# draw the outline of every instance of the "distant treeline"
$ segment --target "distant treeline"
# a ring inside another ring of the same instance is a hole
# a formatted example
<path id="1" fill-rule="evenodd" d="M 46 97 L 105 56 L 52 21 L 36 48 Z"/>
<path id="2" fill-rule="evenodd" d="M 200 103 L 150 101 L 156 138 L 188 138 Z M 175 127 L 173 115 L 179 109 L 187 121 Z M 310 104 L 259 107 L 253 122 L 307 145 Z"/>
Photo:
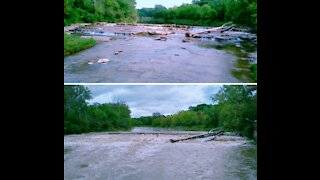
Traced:
<path id="1" fill-rule="evenodd" d="M 182 111 L 173 115 L 164 116 L 159 113 L 155 113 L 151 116 L 146 116 L 134 119 L 137 126 L 148 126 L 170 128 L 176 128 L 178 127 L 185 130 L 208 130 L 214 128 L 219 128 L 225 130 L 239 132 L 248 137 L 252 137 L 254 127 L 253 122 L 257 117 L 257 93 L 256 86 L 223 86 L 217 94 L 212 97 L 214 105 L 201 104 L 196 106 L 192 106 L 186 111 Z"/>
<path id="2" fill-rule="evenodd" d="M 93 22 L 135 22 L 137 19 L 137 11 L 135 7 L 135 0 L 64 0 L 64 26 L 69 25 L 72 23 L 79 23 L 84 22 L 88 23 Z"/>
<path id="3" fill-rule="evenodd" d="M 192 25 L 201 25 L 216 26 L 231 21 L 239 25 L 243 25 L 251 27 L 254 30 L 256 30 L 257 20 L 257 0 L 193 0 L 191 4 L 184 4 L 180 6 L 167 9 L 167 8 L 161 5 L 157 5 L 153 8 L 149 8 L 135 9 L 136 0 L 64 0 L 64 26 L 72 24 L 70 23 L 93 22 L 136 22 L 139 17 L 141 23 L 168 23 Z"/>
<path id="4" fill-rule="evenodd" d="M 64 86 L 64 134 L 75 134 L 87 132 L 111 131 L 116 130 L 126 130 L 130 129 L 133 125 L 133 121 L 130 116 L 130 111 L 128 107 L 125 103 L 119 102 L 115 103 L 101 104 L 96 103 L 92 105 L 88 105 L 87 100 L 91 99 L 90 91 L 83 86 Z"/>
<path id="5" fill-rule="evenodd" d="M 215 26 L 227 22 L 232 21 L 239 25 L 243 25 L 251 27 L 254 30 L 256 30 L 257 20 L 257 0 L 193 0 L 191 4 L 184 4 L 178 7 L 169 8 L 169 9 L 161 5 L 157 5 L 153 8 L 146 8 L 138 9 L 138 13 L 140 18 L 140 22 L 151 23 L 173 23 L 177 24 L 198 25 L 202 25 Z"/>
<path id="6" fill-rule="evenodd" d="M 256 120 L 257 110 L 257 93 L 256 86 L 234 86 L 223 86 L 218 93 L 212 96 L 213 105 L 202 104 L 189 107 L 190 110 L 178 112 L 177 114 L 165 116 L 154 112 L 152 116 L 146 116 L 138 118 L 131 118 L 129 107 L 123 102 L 103 104 L 97 104 L 89 105 L 86 101 L 91 98 L 90 91 L 86 88 L 82 86 L 64 86 L 64 134 L 70 134 L 88 132 L 108 131 L 117 130 L 128 130 L 134 126 L 148 126 L 180 129 L 187 130 L 208 130 L 214 128 L 219 128 L 225 130 L 239 132 L 248 137 L 252 137 L 253 131 L 253 120 Z"/>

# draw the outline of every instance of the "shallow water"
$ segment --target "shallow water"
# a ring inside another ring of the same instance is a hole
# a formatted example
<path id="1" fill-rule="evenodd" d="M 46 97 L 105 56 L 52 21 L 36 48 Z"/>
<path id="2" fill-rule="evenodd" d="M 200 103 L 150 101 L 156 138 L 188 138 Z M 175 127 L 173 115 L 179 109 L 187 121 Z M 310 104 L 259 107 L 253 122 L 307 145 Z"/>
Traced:
<path id="1" fill-rule="evenodd" d="M 244 81 L 236 78 L 233 73 L 238 58 L 237 55 L 230 53 L 226 50 L 216 48 L 215 45 L 221 45 L 221 43 L 206 39 L 193 39 L 189 42 L 183 43 L 182 40 L 186 38 L 183 30 L 177 30 L 175 34 L 169 35 L 166 41 L 155 40 L 156 36 L 127 36 L 119 35 L 108 42 L 103 42 L 91 48 L 64 58 L 64 82 L 69 83 L 79 82 L 98 83 L 179 83 L 237 83 Z M 143 27 L 137 27 L 133 30 L 128 27 L 106 26 L 104 27 L 95 27 L 101 31 L 108 31 L 108 33 L 121 32 L 137 31 Z M 106 58 L 111 61 L 105 64 L 94 63 L 90 65 L 87 63 L 96 61 L 102 58 Z M 213 47 L 207 48 L 203 44 Z M 122 51 L 119 53 L 115 52 Z"/>

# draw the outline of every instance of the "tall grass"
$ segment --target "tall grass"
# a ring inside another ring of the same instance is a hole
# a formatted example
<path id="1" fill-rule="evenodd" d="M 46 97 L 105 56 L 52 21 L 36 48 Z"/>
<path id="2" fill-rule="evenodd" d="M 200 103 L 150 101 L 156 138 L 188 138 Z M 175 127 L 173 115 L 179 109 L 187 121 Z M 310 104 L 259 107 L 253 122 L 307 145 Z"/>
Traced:
<path id="1" fill-rule="evenodd" d="M 78 35 L 69 35 L 65 33 L 64 36 L 64 56 L 70 55 L 82 50 L 86 49 L 95 45 L 96 44 L 96 40 L 92 39 L 86 39 L 82 38 Z"/>

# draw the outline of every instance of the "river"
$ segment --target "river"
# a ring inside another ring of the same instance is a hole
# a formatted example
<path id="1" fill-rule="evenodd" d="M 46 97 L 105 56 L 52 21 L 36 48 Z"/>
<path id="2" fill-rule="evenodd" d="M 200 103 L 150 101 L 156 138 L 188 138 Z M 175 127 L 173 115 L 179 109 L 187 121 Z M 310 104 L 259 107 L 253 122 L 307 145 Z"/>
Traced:
<path id="1" fill-rule="evenodd" d="M 64 58 L 64 82 L 67 83 L 232 83 L 251 82 L 253 80 L 241 77 L 246 73 L 241 73 L 235 76 L 234 72 L 247 72 L 248 68 L 243 71 L 243 67 L 238 66 L 241 54 L 232 52 L 228 49 L 220 48 L 216 47 L 219 42 L 213 39 L 201 38 L 192 38 L 184 43 L 186 29 L 176 28 L 173 34 L 166 35 L 166 40 L 154 40 L 161 37 L 160 35 L 115 35 L 114 33 L 120 32 L 124 34 L 129 34 L 144 28 L 139 26 L 103 25 L 105 26 L 89 27 L 88 34 L 95 32 L 100 33 L 99 36 L 110 36 L 111 40 L 106 42 L 100 42 L 96 46 Z M 236 52 L 242 52 L 249 54 L 253 52 L 244 52 L 246 49 L 239 45 L 238 48 L 232 48 Z M 91 63 L 105 58 L 109 60 L 106 64 L 95 63 Z M 146 27 L 157 31 L 159 27 Z M 247 59 L 241 62 L 246 64 L 250 63 Z M 252 57 L 256 57 L 256 51 L 254 51 Z M 168 29 L 162 28 L 161 31 L 168 31 Z"/>
<path id="2" fill-rule="evenodd" d="M 149 128 L 139 128 L 129 133 L 120 133 L 116 134 L 104 133 L 92 133 L 76 135 L 68 135 L 64 137 L 64 180 L 72 179 L 109 180 L 133 180 L 137 179 L 142 180 L 194 179 L 197 180 L 208 179 L 257 180 L 257 163 L 256 154 L 257 148 L 248 140 L 244 138 L 227 136 L 222 137 L 218 140 L 206 142 L 200 139 L 188 140 L 175 143 L 171 143 L 170 139 L 184 138 L 191 136 L 187 134 L 170 134 L 172 131 L 157 129 L 153 130 Z M 146 134 L 138 134 L 142 132 L 146 132 Z"/>

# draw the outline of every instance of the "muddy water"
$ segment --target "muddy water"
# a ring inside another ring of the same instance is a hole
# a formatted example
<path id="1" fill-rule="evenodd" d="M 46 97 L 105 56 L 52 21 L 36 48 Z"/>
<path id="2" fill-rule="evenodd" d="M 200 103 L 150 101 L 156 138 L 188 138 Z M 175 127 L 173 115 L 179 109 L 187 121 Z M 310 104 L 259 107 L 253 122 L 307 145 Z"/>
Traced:
<path id="1" fill-rule="evenodd" d="M 112 134 L 102 133 L 100 134 L 93 134 L 71 135 L 64 137 L 64 179 L 99 179 L 104 180 L 113 179 L 117 180 L 128 179 L 138 179 L 147 180 L 152 179 L 156 180 L 179 179 L 229 179 L 250 180 L 256 179 L 256 146 L 250 144 L 247 140 L 238 137 L 232 140 L 225 140 L 205 142 L 200 140 L 190 140 L 177 143 L 170 143 L 169 140 L 179 138 L 187 137 L 189 135 L 144 134 L 146 135 L 122 134 Z"/>
<path id="2" fill-rule="evenodd" d="M 224 50 L 220 50 L 216 48 L 207 48 L 202 45 L 213 42 L 202 39 L 193 39 L 189 42 L 184 43 L 181 41 L 185 38 L 184 31 L 176 31 L 175 34 L 168 35 L 166 41 L 155 40 L 156 36 L 119 36 L 108 42 L 102 42 L 91 48 L 70 56 L 64 58 L 64 82 L 69 83 L 79 82 L 98 83 L 150 83 L 210 83 L 234 83 L 243 82 L 243 80 L 237 78 L 232 73 L 236 65 L 237 56 Z M 90 62 L 95 62 L 102 58 L 106 58 L 110 60 L 107 64 L 103 64 L 96 63 L 88 64 Z M 117 29 L 109 29 L 115 27 L 108 27 L 107 31 L 117 31 Z M 120 29 L 124 32 L 128 32 L 128 29 Z M 116 51 L 121 51 L 118 55 Z"/>

